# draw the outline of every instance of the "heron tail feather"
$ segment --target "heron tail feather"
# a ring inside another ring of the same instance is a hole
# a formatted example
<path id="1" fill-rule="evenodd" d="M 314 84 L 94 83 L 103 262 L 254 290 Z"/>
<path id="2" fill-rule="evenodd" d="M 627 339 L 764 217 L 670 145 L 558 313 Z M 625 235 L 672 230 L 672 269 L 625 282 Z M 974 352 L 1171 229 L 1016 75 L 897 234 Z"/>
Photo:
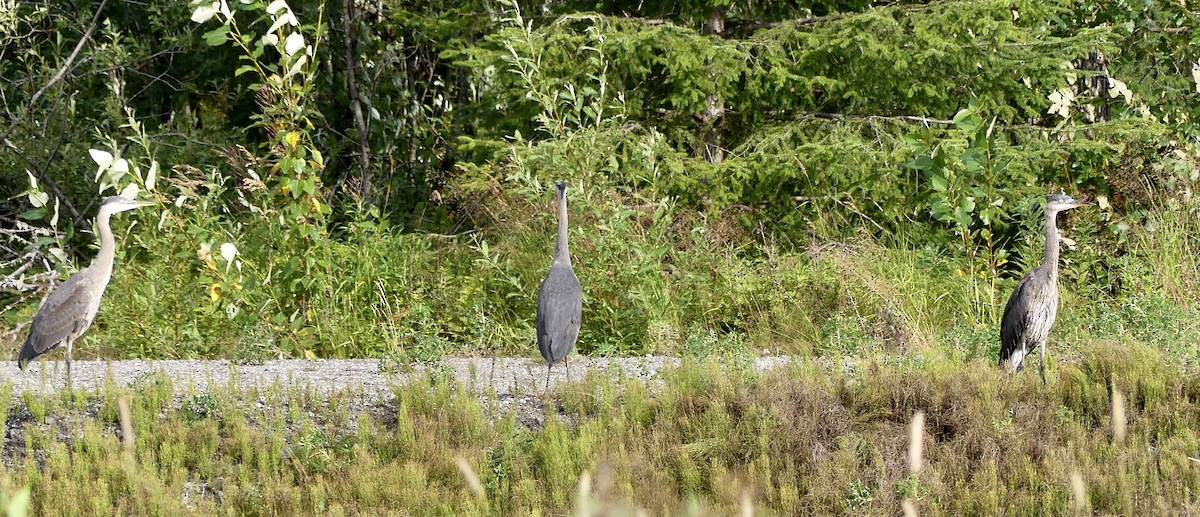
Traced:
<path id="1" fill-rule="evenodd" d="M 17 361 L 19 369 L 23 371 L 27 368 L 28 364 L 39 355 L 34 349 L 34 348 L 27 338 L 20 351 Z"/>

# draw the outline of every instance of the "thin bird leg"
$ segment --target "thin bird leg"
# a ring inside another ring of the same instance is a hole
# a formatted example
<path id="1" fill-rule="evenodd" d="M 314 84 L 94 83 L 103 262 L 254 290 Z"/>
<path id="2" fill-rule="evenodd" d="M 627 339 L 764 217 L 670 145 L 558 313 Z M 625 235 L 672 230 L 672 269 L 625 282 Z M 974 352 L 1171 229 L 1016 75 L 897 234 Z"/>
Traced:
<path id="1" fill-rule="evenodd" d="M 566 371 L 566 378 L 568 382 L 570 381 L 569 366 L 569 361 L 567 357 L 564 357 L 564 364 Z"/>
<path id="2" fill-rule="evenodd" d="M 1043 385 L 1046 385 L 1046 344 L 1044 339 L 1040 344 L 1040 372 L 1043 383 Z"/>
<path id="3" fill-rule="evenodd" d="M 545 392 L 548 393 L 549 384 L 552 365 L 551 363 L 548 363 L 547 370 L 546 382 L 545 387 Z"/>
<path id="4" fill-rule="evenodd" d="M 68 339 L 66 345 L 66 371 L 67 387 L 73 398 L 74 392 L 71 372 L 72 368 L 72 359 L 73 339 Z"/>

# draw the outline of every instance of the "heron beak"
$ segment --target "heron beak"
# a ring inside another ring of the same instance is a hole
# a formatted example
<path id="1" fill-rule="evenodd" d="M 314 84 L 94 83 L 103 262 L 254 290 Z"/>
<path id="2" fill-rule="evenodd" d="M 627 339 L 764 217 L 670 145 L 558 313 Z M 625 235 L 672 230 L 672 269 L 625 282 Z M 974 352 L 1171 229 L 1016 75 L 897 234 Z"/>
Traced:
<path id="1" fill-rule="evenodd" d="M 137 208 L 139 208 L 156 205 L 156 203 L 149 201 L 145 201 L 137 200 L 139 201 L 133 201 Z"/>
<path id="2" fill-rule="evenodd" d="M 1092 206 L 1095 204 L 1091 202 L 1086 202 L 1082 201 L 1074 200 L 1070 208 L 1084 207 L 1088 206 Z"/>

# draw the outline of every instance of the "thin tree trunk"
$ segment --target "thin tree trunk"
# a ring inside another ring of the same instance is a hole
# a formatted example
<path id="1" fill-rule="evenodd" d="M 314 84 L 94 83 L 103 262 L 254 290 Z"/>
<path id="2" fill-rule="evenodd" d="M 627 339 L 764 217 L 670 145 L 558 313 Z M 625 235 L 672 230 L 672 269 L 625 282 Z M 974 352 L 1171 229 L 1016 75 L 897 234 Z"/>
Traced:
<path id="1" fill-rule="evenodd" d="M 362 184 L 360 189 L 364 202 L 371 203 L 372 176 L 370 162 L 369 134 L 358 93 L 356 76 L 358 67 L 355 52 L 356 35 L 352 21 L 354 14 L 354 0 L 343 0 L 343 14 L 342 21 L 344 37 L 344 48 L 346 64 L 346 74 L 349 100 L 359 138 L 360 154 L 360 166 L 362 174 Z"/>
<path id="2" fill-rule="evenodd" d="M 1085 57 L 1077 59 L 1075 63 L 1077 69 L 1098 72 L 1098 74 L 1077 82 L 1077 95 L 1088 95 L 1094 97 L 1098 102 L 1093 109 L 1085 112 L 1085 120 L 1089 123 L 1103 122 L 1111 119 L 1111 98 L 1109 94 L 1109 72 L 1107 67 L 1108 61 L 1105 55 L 1099 52 L 1092 52 Z"/>
<path id="3" fill-rule="evenodd" d="M 708 106 L 705 110 L 703 116 L 705 125 L 703 138 L 705 159 L 714 164 L 722 162 L 724 157 L 720 128 L 725 109 L 723 99 L 716 92 L 708 96 L 707 102 Z M 710 9 L 708 21 L 703 32 L 720 37 L 724 32 L 725 19 L 723 8 L 714 6 Z"/>

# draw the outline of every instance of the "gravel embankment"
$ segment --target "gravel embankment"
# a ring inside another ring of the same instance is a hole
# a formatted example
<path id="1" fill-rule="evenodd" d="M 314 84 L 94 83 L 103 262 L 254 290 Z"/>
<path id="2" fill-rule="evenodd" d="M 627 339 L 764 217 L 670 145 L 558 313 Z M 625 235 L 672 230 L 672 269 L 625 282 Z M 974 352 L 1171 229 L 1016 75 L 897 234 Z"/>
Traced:
<path id="1" fill-rule="evenodd" d="M 238 387 L 267 387 L 277 384 L 328 392 L 351 391 L 373 399 L 390 397 L 391 387 L 427 377 L 430 368 L 440 368 L 453 375 L 458 382 L 483 396 L 518 396 L 542 393 L 546 380 L 546 365 L 541 359 L 504 357 L 500 358 L 446 358 L 432 364 L 399 365 L 394 373 L 383 370 L 381 361 L 369 359 L 299 360 L 271 360 L 259 365 L 233 365 L 228 361 L 170 360 L 74 361 L 73 366 L 73 384 L 78 389 L 95 389 L 111 379 L 119 385 L 131 385 L 139 378 L 158 373 L 170 378 L 177 393 L 229 386 L 231 375 Z M 570 359 L 570 380 L 577 380 L 594 371 L 612 371 L 617 374 L 652 379 L 657 377 L 662 369 L 678 365 L 678 357 L 656 356 L 593 359 L 575 356 Z M 25 392 L 52 393 L 64 386 L 65 365 L 64 361 L 36 361 L 23 373 L 11 362 L 0 363 L 0 383 L 10 383 L 16 396 Z M 755 369 L 764 370 L 787 364 L 789 357 L 763 357 L 754 360 Z M 567 371 L 561 363 L 552 369 L 550 388 L 567 380 Z"/>
<path id="2" fill-rule="evenodd" d="M 393 387 L 427 379 L 432 369 L 439 369 L 448 374 L 482 401 L 487 402 L 493 417 L 514 412 L 524 425 L 533 428 L 541 427 L 547 411 L 544 389 L 546 381 L 546 365 L 540 358 L 477 357 L 473 358 L 446 358 L 431 364 L 400 365 L 372 359 L 298 360 L 271 360 L 259 365 L 235 365 L 228 361 L 170 360 L 74 361 L 72 370 L 73 384 L 78 390 L 96 390 L 110 380 L 120 386 L 128 386 L 151 375 L 160 374 L 171 379 L 177 401 L 210 388 L 223 389 L 233 385 L 243 389 L 282 386 L 320 393 L 342 393 L 350 396 L 353 411 L 383 411 L 394 400 Z M 614 375 L 654 380 L 659 377 L 662 370 L 679 365 L 679 357 L 655 356 L 594 359 L 574 356 L 570 360 L 570 380 L 578 381 L 591 372 L 610 372 Z M 62 360 L 35 361 L 24 373 L 12 362 L 0 363 L 0 385 L 11 384 L 14 398 L 28 392 L 46 395 L 57 393 L 65 384 L 65 364 Z M 11 439 L 19 438 L 29 416 L 27 410 L 11 416 L 6 434 Z M 759 371 L 786 365 L 791 359 L 787 357 L 764 357 L 755 359 L 754 366 Z M 567 370 L 560 364 L 554 367 L 550 379 L 550 391 L 567 380 Z M 263 410 L 264 402 L 261 398 L 256 405 Z"/>

